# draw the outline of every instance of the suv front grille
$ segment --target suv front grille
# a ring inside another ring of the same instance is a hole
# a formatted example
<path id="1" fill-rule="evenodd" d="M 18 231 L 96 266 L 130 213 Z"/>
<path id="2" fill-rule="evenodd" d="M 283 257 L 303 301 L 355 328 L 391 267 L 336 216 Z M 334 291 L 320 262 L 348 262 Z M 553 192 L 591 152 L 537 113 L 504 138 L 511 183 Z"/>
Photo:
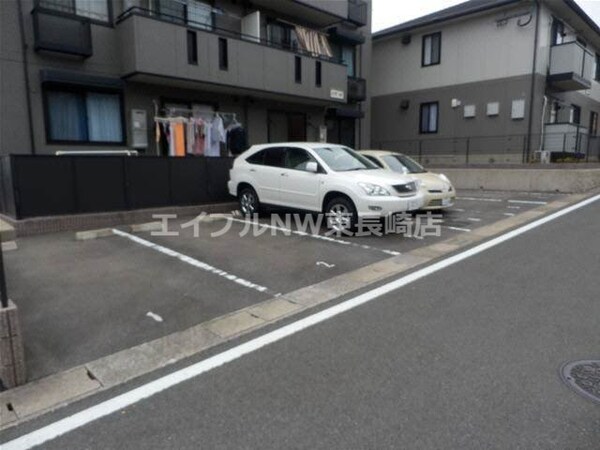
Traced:
<path id="1" fill-rule="evenodd" d="M 417 191 L 417 187 L 415 182 L 409 182 L 409 183 L 397 185 L 393 185 L 393 188 L 400 194 L 406 195 L 415 193 Z"/>

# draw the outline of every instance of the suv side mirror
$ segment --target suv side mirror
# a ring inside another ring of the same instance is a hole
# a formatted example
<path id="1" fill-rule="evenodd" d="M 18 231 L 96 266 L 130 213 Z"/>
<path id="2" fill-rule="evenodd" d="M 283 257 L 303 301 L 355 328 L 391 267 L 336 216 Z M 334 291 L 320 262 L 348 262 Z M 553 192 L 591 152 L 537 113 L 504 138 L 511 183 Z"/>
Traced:
<path id="1" fill-rule="evenodd" d="M 318 172 L 318 166 L 317 162 L 313 161 L 310 161 L 306 163 L 306 170 L 307 172 L 316 173 Z"/>

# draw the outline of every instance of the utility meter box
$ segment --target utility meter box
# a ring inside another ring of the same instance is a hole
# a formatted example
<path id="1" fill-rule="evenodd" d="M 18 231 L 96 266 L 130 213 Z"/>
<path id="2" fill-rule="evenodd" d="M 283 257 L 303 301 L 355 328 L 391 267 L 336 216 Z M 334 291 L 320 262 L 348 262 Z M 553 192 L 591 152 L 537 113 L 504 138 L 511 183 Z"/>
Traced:
<path id="1" fill-rule="evenodd" d="M 135 148 L 144 148 L 144 149 L 148 147 L 148 131 L 147 114 L 146 110 L 138 109 L 131 109 L 131 126 L 132 146 Z"/>

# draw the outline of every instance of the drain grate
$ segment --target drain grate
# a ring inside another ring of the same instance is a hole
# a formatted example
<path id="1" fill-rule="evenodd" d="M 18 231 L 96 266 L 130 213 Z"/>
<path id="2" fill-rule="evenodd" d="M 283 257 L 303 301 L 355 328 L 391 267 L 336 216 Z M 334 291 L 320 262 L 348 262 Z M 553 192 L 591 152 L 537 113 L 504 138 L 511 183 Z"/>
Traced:
<path id="1" fill-rule="evenodd" d="M 561 368 L 561 377 L 566 384 L 583 396 L 597 402 L 600 402 L 600 360 L 587 360 L 583 361 L 578 361 L 567 363 Z"/>

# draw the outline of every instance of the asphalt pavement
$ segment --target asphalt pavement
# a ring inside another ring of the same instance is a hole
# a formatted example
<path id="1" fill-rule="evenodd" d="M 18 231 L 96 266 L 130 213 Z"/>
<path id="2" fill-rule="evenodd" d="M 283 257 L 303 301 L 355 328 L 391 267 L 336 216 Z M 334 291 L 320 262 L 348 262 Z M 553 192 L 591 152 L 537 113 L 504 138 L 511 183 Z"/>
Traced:
<path id="1" fill-rule="evenodd" d="M 46 449 L 119 449 L 362 448 L 453 448 L 600 449 L 600 405 L 580 396 L 564 385 L 558 373 L 564 362 L 600 358 L 600 272 L 600 201 L 592 204 L 381 297 L 376 300 L 300 332 L 44 444 Z M 68 413 L 60 411 L 6 432 L 0 442 L 12 439 Z"/>

